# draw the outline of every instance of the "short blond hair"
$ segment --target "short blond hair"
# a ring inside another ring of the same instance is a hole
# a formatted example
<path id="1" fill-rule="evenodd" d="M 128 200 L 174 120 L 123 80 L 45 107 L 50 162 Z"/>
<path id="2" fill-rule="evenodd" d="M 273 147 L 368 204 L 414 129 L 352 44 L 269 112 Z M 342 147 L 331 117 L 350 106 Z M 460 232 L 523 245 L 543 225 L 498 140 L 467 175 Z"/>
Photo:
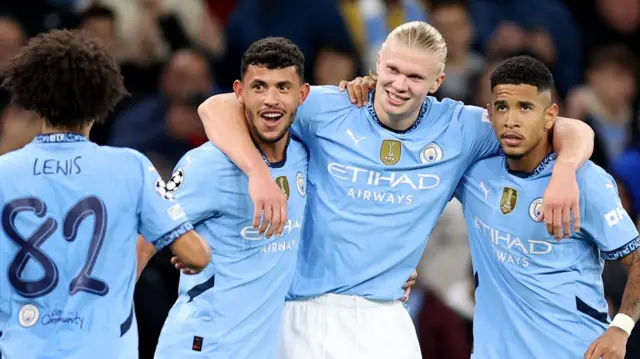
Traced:
<path id="1" fill-rule="evenodd" d="M 443 67 L 447 57 L 447 46 L 445 40 L 437 29 L 426 22 L 418 21 L 413 21 L 402 24 L 389 33 L 385 42 L 391 39 L 395 39 L 408 46 L 413 48 L 420 49 L 432 52 L 438 55 L 442 63 Z"/>

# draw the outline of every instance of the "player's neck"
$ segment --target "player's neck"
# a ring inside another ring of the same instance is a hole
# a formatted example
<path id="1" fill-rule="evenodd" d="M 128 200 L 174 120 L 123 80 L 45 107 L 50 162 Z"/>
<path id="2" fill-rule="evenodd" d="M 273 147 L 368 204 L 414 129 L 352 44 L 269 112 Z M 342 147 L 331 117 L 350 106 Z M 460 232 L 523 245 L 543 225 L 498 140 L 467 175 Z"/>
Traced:
<path id="1" fill-rule="evenodd" d="M 545 141 L 540 141 L 540 143 L 530 151 L 522 157 L 518 159 L 514 159 L 507 157 L 507 165 L 510 170 L 513 171 L 528 173 L 532 173 L 540 164 L 552 150 L 552 146 L 549 140 L 543 140 Z"/>
<path id="2" fill-rule="evenodd" d="M 62 133 L 77 133 L 82 135 L 88 138 L 91 130 L 92 124 L 85 125 L 81 128 L 73 129 L 62 127 L 51 126 L 44 121 L 41 134 Z"/>
<path id="3" fill-rule="evenodd" d="M 374 109 L 379 120 L 382 124 L 392 130 L 399 131 L 404 131 L 410 128 L 416 121 L 420 112 L 421 107 L 419 107 L 413 112 L 408 115 L 398 116 L 393 117 L 383 109 L 381 104 L 383 100 L 381 99 L 378 100 L 377 97 L 385 92 L 376 91 L 374 98 Z"/>
<path id="4" fill-rule="evenodd" d="M 290 134 L 287 132 L 283 138 L 276 142 L 272 143 L 268 143 L 261 141 L 252 134 L 253 139 L 256 146 L 260 149 L 262 153 L 270 163 L 277 163 L 285 159 L 285 152 L 287 144 Z"/>

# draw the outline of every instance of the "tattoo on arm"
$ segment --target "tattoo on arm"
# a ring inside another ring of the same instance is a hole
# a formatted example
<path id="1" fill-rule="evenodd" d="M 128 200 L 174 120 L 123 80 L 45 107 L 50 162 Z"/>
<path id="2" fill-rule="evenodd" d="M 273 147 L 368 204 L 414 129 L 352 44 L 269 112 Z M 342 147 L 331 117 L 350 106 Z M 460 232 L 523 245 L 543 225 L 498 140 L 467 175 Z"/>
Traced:
<path id="1" fill-rule="evenodd" d="M 627 268 L 628 276 L 621 305 L 619 312 L 627 315 L 637 322 L 640 318 L 640 250 L 636 250 L 618 260 Z"/>

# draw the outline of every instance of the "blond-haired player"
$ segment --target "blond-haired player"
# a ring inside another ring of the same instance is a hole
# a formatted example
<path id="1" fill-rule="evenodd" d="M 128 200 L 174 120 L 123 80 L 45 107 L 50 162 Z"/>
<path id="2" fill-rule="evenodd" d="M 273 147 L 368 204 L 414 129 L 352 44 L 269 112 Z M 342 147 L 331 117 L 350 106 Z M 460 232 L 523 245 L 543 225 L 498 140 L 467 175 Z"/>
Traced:
<path id="1" fill-rule="evenodd" d="M 417 337 L 409 315 L 400 300 L 403 296 L 401 286 L 418 263 L 430 233 L 465 170 L 475 161 L 497 152 L 499 145 L 492 130 L 485 110 L 447 99 L 440 102 L 428 95 L 436 91 L 445 77 L 446 44 L 436 29 L 423 22 L 411 22 L 396 28 L 381 47 L 377 64 L 377 84 L 366 107 L 356 108 L 347 94 L 335 87 L 313 87 L 305 103 L 299 107 L 291 132 L 306 144 L 310 153 L 306 194 L 308 198 L 296 271 L 282 318 L 279 359 L 317 358 L 421 358 Z M 243 116 L 243 105 L 231 94 L 213 96 L 201 106 L 199 111 L 210 139 L 249 176 L 249 191 L 255 204 L 254 225 L 264 216 L 260 230 L 268 235 L 281 232 L 287 219 L 286 200 L 272 179 L 262 158 L 251 142 Z M 591 154 L 593 132 L 579 121 L 560 119 L 555 129 L 554 144 L 559 153 L 559 161 L 545 197 L 545 216 L 557 226 L 565 224 L 564 232 L 569 233 L 569 208 L 576 216 L 578 199 L 575 171 Z M 275 99 L 276 91 L 290 91 L 284 86 L 263 92 L 266 99 Z M 275 126 L 280 119 L 263 117 L 265 124 Z"/>

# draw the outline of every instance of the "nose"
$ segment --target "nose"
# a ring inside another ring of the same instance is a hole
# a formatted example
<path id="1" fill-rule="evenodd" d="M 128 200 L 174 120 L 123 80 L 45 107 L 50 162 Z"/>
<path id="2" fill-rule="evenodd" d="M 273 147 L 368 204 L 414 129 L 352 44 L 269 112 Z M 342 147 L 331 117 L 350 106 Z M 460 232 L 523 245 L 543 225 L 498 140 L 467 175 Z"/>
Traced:
<path id="1" fill-rule="evenodd" d="M 274 88 L 270 88 L 265 94 L 264 101 L 266 105 L 273 106 L 277 105 L 279 101 L 278 99 L 279 93 L 278 94 L 278 89 Z"/>
<path id="2" fill-rule="evenodd" d="M 513 111 L 509 111 L 507 115 L 507 119 L 505 122 L 505 127 L 510 128 L 520 127 L 519 126 L 517 119 L 518 121 L 518 114 Z"/>
<path id="3" fill-rule="evenodd" d="M 408 85 L 406 76 L 402 75 L 396 77 L 393 82 L 392 85 L 394 89 L 400 92 L 404 92 L 408 91 Z"/>

